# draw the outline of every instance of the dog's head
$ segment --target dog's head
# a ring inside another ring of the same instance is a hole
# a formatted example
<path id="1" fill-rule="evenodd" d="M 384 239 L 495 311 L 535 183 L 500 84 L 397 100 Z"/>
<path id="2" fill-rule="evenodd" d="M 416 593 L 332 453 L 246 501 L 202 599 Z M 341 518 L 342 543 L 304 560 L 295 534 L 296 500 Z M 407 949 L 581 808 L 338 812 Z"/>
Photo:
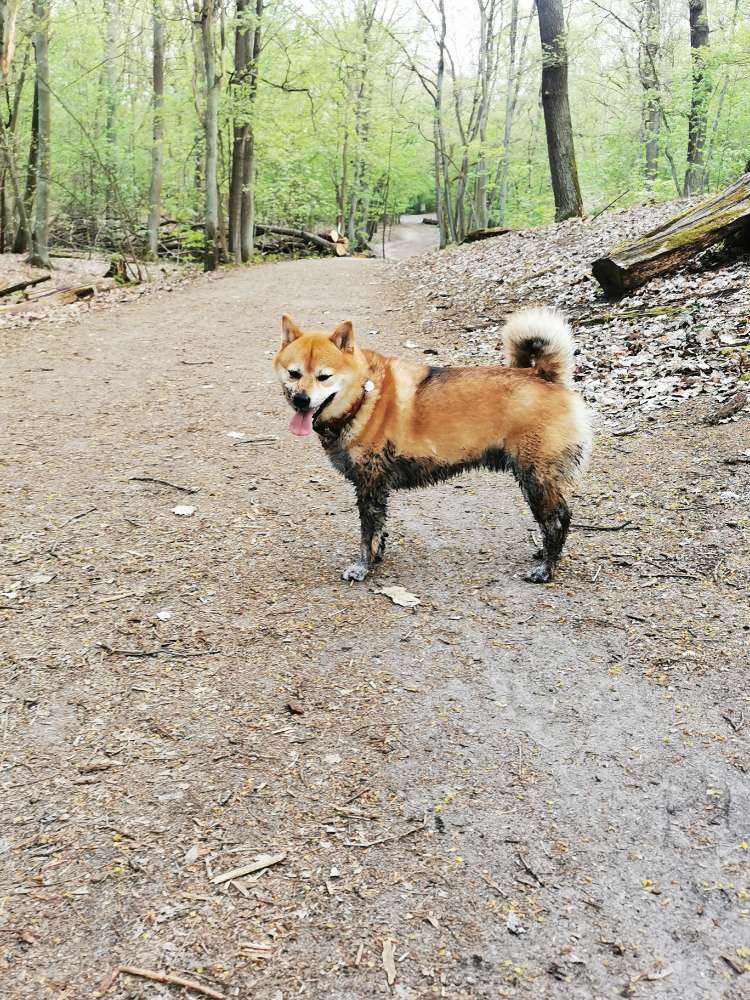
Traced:
<path id="1" fill-rule="evenodd" d="M 297 436 L 308 436 L 313 428 L 313 420 L 325 413 L 325 418 L 334 418 L 347 412 L 355 403 L 362 391 L 363 373 L 366 367 L 364 357 L 355 344 L 353 327 L 350 321 L 342 322 L 332 333 L 316 332 L 303 332 L 286 313 L 282 318 L 282 345 L 274 360 L 274 367 L 288 401 L 295 411 L 288 428 Z"/>

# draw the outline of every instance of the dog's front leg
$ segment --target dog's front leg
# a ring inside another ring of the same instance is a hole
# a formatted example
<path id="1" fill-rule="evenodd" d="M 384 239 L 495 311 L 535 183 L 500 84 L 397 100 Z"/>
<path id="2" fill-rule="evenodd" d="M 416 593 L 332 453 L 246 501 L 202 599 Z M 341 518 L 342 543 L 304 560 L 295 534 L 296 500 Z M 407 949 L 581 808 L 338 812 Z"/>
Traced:
<path id="1" fill-rule="evenodd" d="M 361 547 L 359 560 L 346 568 L 342 575 L 344 580 L 363 581 L 371 571 L 374 564 L 381 560 L 384 553 L 387 534 L 385 530 L 387 511 L 388 492 L 386 488 L 374 488 L 370 486 L 366 489 L 357 485 L 357 501 L 361 526 Z"/>

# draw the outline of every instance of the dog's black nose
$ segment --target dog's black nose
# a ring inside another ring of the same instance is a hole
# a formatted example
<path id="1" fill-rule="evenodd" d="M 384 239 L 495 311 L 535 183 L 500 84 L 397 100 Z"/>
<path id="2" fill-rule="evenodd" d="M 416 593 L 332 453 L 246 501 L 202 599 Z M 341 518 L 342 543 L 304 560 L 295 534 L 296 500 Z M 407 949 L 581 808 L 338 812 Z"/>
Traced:
<path id="1" fill-rule="evenodd" d="M 292 400 L 294 407 L 300 410 L 307 410 L 310 406 L 310 398 L 308 394 L 304 393 L 295 393 Z"/>

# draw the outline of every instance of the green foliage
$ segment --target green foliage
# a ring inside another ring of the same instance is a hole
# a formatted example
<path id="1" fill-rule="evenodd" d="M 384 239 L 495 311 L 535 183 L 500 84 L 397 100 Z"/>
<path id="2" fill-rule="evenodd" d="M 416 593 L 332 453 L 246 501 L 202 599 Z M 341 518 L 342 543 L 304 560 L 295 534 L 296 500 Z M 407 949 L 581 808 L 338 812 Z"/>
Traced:
<path id="1" fill-rule="evenodd" d="M 227 0 L 218 45 L 221 82 L 219 186 L 224 206 L 227 202 L 234 126 L 252 121 L 257 155 L 256 207 L 258 220 L 304 227 L 345 223 L 357 162 L 362 163 L 361 200 L 370 219 L 435 203 L 432 103 L 409 64 L 415 52 L 431 71 L 434 67 L 433 37 L 410 0 L 380 0 L 365 52 L 362 29 L 363 0 L 268 0 L 258 95 L 254 106 L 246 88 L 232 81 L 234 5 Z M 151 78 L 151 0 L 118 0 L 109 44 L 104 0 L 55 0 L 49 24 L 52 104 L 52 233 L 60 240 L 95 244 L 105 233 L 142 232 L 148 214 L 152 135 Z M 570 86 L 578 168 L 587 210 L 595 211 L 622 195 L 621 206 L 645 197 L 668 198 L 678 193 L 667 153 L 679 183 L 684 177 L 691 84 L 686 0 L 662 0 L 662 31 L 659 70 L 663 117 L 657 178 L 650 192 L 644 182 L 643 90 L 639 76 L 638 4 L 633 0 L 612 0 L 611 15 L 587 0 L 569 7 Z M 163 216 L 183 223 L 180 233 L 197 251 L 204 237 L 191 227 L 203 214 L 203 64 L 188 6 L 181 0 L 162 0 L 166 31 Z M 714 0 L 710 6 L 711 46 L 707 54 L 708 100 L 707 170 L 710 188 L 721 187 L 740 174 L 750 154 L 750 20 L 746 7 L 731 0 Z M 548 222 L 554 215 L 539 94 L 540 52 L 536 22 L 530 22 L 509 151 L 507 224 L 521 227 Z M 23 185 L 31 134 L 33 71 L 31 2 L 21 0 L 15 59 L 5 82 L 10 102 L 26 66 L 14 139 L 18 173 Z M 491 215 L 497 214 L 507 80 L 508 24 L 499 37 L 501 55 L 485 145 L 474 142 L 467 151 L 472 171 L 481 154 L 486 157 Z M 465 152 L 452 108 L 456 90 L 468 107 L 476 61 L 471 28 L 453 23 L 465 51 L 457 53 L 455 82 L 446 77 L 444 123 L 453 172 Z M 519 30 L 522 34 L 532 12 L 531 0 L 521 0 Z M 363 97 L 358 90 L 364 59 L 368 64 Z M 465 197 L 470 204 L 473 179 Z"/>

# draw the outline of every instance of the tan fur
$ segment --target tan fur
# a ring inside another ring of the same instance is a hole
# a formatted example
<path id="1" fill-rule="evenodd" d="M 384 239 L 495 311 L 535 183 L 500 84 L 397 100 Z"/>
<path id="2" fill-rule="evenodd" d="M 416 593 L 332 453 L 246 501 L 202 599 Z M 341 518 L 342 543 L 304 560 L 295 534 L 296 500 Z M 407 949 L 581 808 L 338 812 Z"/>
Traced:
<path id="1" fill-rule="evenodd" d="M 355 466 L 374 454 L 383 454 L 387 447 L 400 458 L 434 462 L 448 467 L 476 463 L 491 449 L 502 449 L 520 470 L 532 469 L 540 481 L 550 510 L 564 498 L 584 467 L 590 449 L 591 437 L 586 409 L 581 398 L 566 385 L 571 374 L 572 348 L 564 320 L 549 312 L 550 330 L 544 332 L 544 313 L 536 310 L 532 316 L 511 319 L 506 346 L 512 353 L 531 333 L 545 340 L 549 350 L 539 350 L 534 368 L 487 367 L 432 370 L 426 365 L 388 357 L 357 347 L 349 323 L 344 351 L 335 345 L 342 328 L 333 333 L 303 333 L 285 316 L 285 340 L 273 363 L 287 393 L 292 385 L 287 373 L 291 367 L 303 372 L 295 385 L 310 395 L 314 409 L 336 385 L 336 396 L 321 416 L 327 421 L 344 416 L 363 398 L 361 407 L 342 432 L 338 446 L 347 452 Z M 336 374 L 321 386 L 315 379 L 322 369 Z M 373 389 L 363 397 L 363 385 L 371 381 Z"/>

